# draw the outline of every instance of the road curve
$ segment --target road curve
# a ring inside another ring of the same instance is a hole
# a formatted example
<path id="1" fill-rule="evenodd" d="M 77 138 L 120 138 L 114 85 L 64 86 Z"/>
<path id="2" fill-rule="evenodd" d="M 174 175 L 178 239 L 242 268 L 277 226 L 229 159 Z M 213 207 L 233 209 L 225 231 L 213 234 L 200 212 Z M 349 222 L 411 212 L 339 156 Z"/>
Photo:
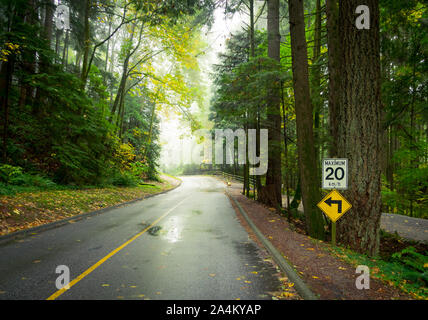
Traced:
<path id="1" fill-rule="evenodd" d="M 276 274 L 277 270 L 263 258 L 264 253 L 250 240 L 246 231 L 240 224 L 230 203 L 224 192 L 224 184 L 212 177 L 183 177 L 183 184 L 173 191 L 50 230 L 0 246 L 0 299 L 97 299 L 183 299 L 187 300 L 244 299 L 271 299 L 271 292 L 278 291 L 281 284 Z M 55 284 L 57 278 L 56 267 L 66 265 L 70 271 L 71 286 L 69 290 L 58 291 Z"/>

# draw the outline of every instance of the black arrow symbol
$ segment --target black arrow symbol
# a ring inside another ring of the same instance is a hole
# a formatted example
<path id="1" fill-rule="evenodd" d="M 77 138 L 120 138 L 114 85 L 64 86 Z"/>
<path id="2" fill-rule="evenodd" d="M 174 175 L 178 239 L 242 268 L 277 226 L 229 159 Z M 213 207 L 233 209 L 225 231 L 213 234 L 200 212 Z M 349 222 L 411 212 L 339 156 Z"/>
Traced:
<path id="1" fill-rule="evenodd" d="M 332 200 L 332 198 L 331 197 L 324 201 L 324 202 L 330 206 L 331 208 L 332 204 L 337 204 L 338 206 L 338 213 L 341 213 L 342 211 L 342 200 Z"/>

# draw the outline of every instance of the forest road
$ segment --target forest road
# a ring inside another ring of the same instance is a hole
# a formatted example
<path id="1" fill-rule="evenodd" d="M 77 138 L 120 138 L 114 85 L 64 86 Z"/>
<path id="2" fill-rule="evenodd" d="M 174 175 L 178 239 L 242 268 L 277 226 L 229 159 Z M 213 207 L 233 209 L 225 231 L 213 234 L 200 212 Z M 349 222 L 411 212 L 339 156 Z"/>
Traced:
<path id="1" fill-rule="evenodd" d="M 266 258 L 265 253 L 249 238 L 248 234 L 240 224 L 234 210 L 224 192 L 225 184 L 214 178 L 198 176 L 182 177 L 183 184 L 173 191 L 163 194 L 72 223 L 15 241 L 0 245 L 0 299 L 187 299 L 191 300 L 206 299 L 272 299 L 270 292 L 278 291 L 281 285 L 276 269 Z M 66 274 L 67 267 L 70 272 L 70 286 L 68 290 L 58 290 L 56 285 Z M 64 266 L 56 273 L 57 266 Z"/>

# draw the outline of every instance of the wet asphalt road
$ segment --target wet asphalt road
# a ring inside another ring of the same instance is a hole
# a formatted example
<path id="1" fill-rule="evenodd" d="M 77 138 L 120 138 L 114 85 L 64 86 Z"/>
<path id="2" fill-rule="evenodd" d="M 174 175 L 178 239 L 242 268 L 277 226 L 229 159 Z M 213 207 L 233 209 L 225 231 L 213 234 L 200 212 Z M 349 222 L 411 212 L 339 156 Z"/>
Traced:
<path id="1" fill-rule="evenodd" d="M 212 177 L 183 177 L 183 184 L 173 191 L 92 217 L 0 246 L 0 299 L 46 299 L 57 291 L 55 283 L 58 276 L 55 272 L 57 266 L 66 265 L 70 270 L 71 281 L 89 269 L 89 273 L 69 289 L 57 297 L 57 299 L 205 299 L 271 299 L 269 292 L 277 291 L 280 285 L 275 268 L 263 258 L 263 254 L 240 224 L 228 199 L 223 192 L 225 185 Z M 113 251 L 140 233 L 162 216 L 165 216 L 156 224 L 95 268 L 90 268 Z"/>

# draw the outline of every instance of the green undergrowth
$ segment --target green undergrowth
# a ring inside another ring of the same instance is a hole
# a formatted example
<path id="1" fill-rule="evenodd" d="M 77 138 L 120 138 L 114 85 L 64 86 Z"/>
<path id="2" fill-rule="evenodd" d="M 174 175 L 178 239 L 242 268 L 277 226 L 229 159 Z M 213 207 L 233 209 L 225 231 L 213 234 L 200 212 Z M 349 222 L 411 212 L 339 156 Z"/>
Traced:
<path id="1" fill-rule="evenodd" d="M 370 270 L 370 276 L 387 283 L 392 286 L 396 287 L 409 294 L 415 299 L 428 299 L 428 252 L 420 253 L 412 246 L 408 246 L 404 249 L 398 252 L 392 254 L 387 258 L 383 257 L 369 257 L 363 254 L 357 253 L 349 249 L 339 246 L 333 247 L 329 246 L 328 249 L 330 252 L 344 261 L 355 266 L 362 265 L 368 266 Z"/>

